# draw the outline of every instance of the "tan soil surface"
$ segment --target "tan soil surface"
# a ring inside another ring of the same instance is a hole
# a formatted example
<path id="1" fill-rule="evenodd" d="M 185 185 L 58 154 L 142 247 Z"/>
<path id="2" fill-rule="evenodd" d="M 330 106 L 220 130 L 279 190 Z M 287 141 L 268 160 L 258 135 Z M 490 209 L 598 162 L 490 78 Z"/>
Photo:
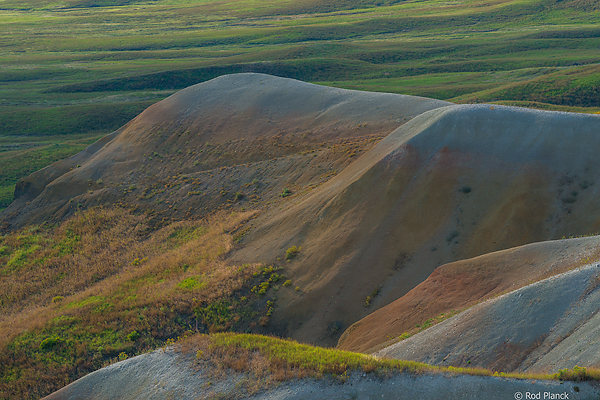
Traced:
<path id="1" fill-rule="evenodd" d="M 36 172 L 18 183 L 14 201 L 0 216 L 14 227 L 62 218 L 80 207 L 118 202 L 168 218 L 180 218 L 204 214 L 235 202 L 235 192 L 244 192 L 244 206 L 258 206 L 278 197 L 285 186 L 292 184 L 296 188 L 317 184 L 351 162 L 354 156 L 408 120 L 425 111 L 450 104 L 442 101 L 394 94 L 361 92 L 327 87 L 261 74 L 248 73 L 223 76 L 185 89 L 150 107 L 118 131 L 104 138 L 81 153 Z"/>
<path id="2" fill-rule="evenodd" d="M 600 231 L 600 214 L 597 205 L 600 171 L 596 136 L 600 126 L 600 116 L 582 115 L 483 105 L 461 105 L 444 107 L 423 113 L 396 130 L 333 178 L 304 197 L 292 199 L 279 209 L 270 211 L 254 222 L 254 228 L 242 243 L 244 247 L 232 256 L 234 260 L 273 260 L 284 255 L 286 248 L 294 245 L 303 247 L 300 255 L 287 264 L 286 271 L 300 291 L 279 291 L 279 310 L 274 315 L 273 326 L 279 334 L 314 344 L 335 345 L 341 333 L 361 318 L 401 297 L 425 280 L 440 265 L 530 243 Z"/>

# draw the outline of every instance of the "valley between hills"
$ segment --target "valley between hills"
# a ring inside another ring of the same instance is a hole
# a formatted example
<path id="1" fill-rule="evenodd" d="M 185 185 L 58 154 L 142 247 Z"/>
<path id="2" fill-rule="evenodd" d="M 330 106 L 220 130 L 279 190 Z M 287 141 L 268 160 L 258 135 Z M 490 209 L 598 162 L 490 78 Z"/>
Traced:
<path id="1" fill-rule="evenodd" d="M 183 89 L 150 107 L 119 129 L 72 156 L 56 162 L 18 181 L 12 202 L 2 213 L 0 296 L 1 395 L 5 398 L 91 399 L 138 398 L 374 398 L 512 398 L 516 392 L 568 393 L 569 398 L 597 398 L 600 361 L 597 314 L 600 283 L 600 215 L 597 202 L 600 179 L 597 138 L 600 116 L 487 104 L 459 104 L 417 96 L 338 89 L 260 73 L 224 75 Z"/>

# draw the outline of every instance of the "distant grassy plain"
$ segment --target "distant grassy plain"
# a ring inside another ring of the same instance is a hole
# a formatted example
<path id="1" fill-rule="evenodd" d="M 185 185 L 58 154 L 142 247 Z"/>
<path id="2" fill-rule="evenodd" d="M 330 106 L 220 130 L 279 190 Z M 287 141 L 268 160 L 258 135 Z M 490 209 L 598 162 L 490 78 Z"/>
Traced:
<path id="1" fill-rule="evenodd" d="M 490 102 L 583 112 L 600 112 L 600 23 L 600 5 L 592 0 L 461 0 L 451 1 L 429 0 L 327 0 L 265 0 L 203 0 L 0 0 L 0 209 L 8 205 L 17 179 L 48 163 L 74 153 L 103 134 L 115 130 L 152 103 L 162 99 L 179 89 L 227 73 L 255 71 L 345 88 L 412 94 L 459 102 Z M 22 168 L 13 163 L 18 158 Z"/>

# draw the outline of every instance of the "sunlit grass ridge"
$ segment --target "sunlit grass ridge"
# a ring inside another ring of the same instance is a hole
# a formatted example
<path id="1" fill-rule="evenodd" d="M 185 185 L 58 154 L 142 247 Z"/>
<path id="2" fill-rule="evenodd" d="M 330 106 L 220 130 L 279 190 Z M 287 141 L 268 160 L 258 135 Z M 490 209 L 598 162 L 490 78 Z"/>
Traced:
<path id="1" fill-rule="evenodd" d="M 435 373 L 457 374 L 479 376 L 490 376 L 519 379 L 566 380 L 573 381 L 600 380 L 600 370 L 577 367 L 562 370 L 554 374 L 503 373 L 477 368 L 463 368 L 435 366 L 412 361 L 380 358 L 369 355 L 307 345 L 292 340 L 252 334 L 218 333 L 209 336 L 203 335 L 187 338 L 180 343 L 183 352 L 196 352 L 196 357 L 220 368 L 231 368 L 238 371 L 248 372 L 252 369 L 249 360 L 258 352 L 265 360 L 266 370 L 277 380 L 290 379 L 309 376 L 318 378 L 327 375 L 337 376 L 344 380 L 349 372 L 356 371 L 367 373 L 375 373 L 382 376 L 388 376 L 393 373 L 403 372 L 412 374 Z"/>

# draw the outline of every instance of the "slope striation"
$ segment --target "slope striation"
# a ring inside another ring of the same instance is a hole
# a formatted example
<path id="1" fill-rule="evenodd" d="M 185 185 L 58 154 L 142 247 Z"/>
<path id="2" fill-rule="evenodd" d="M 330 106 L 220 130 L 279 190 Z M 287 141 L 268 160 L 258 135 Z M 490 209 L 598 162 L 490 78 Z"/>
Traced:
<path id="1" fill-rule="evenodd" d="M 599 231 L 600 221 L 597 205 L 599 169 L 597 132 L 600 127 L 600 117 L 487 105 L 453 105 L 425 112 L 397 129 L 336 176 L 306 196 L 287 203 L 285 207 L 266 213 L 254 223 L 255 228 L 243 241 L 244 247 L 233 255 L 234 259 L 267 259 L 282 256 L 291 245 L 302 247 L 300 255 L 288 264 L 289 273 L 302 291 L 280 296 L 281 312 L 276 315 L 282 334 L 307 342 L 334 345 L 342 332 L 357 320 L 401 297 L 427 278 L 437 267 L 443 264 L 529 243 Z"/>
<path id="2" fill-rule="evenodd" d="M 600 255 L 600 236 L 540 242 L 491 253 L 469 259 L 453 262 L 436 268 L 426 280 L 397 300 L 355 323 L 342 334 L 337 347 L 344 350 L 366 352 L 371 353 L 397 342 L 401 336 L 405 337 L 416 333 L 434 322 L 448 318 L 453 314 L 480 302 L 519 288 L 548 277 L 565 272 L 597 259 Z"/>
<path id="3" fill-rule="evenodd" d="M 503 371 L 554 372 L 561 368 L 572 368 L 576 365 L 590 367 L 600 367 L 600 342 L 598 338 L 598 329 L 600 302 L 600 264 L 590 264 L 575 270 L 551 277 L 475 306 L 427 330 L 378 352 L 378 356 L 415 360 L 441 365 L 481 367 Z"/>

